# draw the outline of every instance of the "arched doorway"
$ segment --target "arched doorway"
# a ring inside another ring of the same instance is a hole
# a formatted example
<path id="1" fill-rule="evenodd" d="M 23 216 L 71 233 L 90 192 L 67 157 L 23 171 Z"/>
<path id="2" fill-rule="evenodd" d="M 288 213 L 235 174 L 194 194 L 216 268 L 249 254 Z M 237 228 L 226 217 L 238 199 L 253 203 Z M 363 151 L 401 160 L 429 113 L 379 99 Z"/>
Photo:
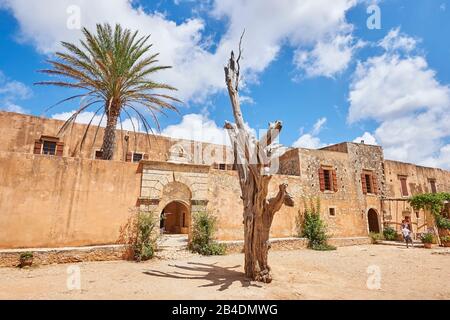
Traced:
<path id="1" fill-rule="evenodd" d="M 380 233 L 381 232 L 380 227 L 378 214 L 376 210 L 372 209 L 371 208 L 368 212 L 368 218 L 369 232 L 378 233 Z"/>
<path id="2" fill-rule="evenodd" d="M 182 202 L 177 201 L 173 201 L 168 204 L 164 209 L 161 214 L 161 228 L 165 234 L 189 234 L 189 230 L 191 222 L 190 214 L 190 210 L 188 206 Z"/>

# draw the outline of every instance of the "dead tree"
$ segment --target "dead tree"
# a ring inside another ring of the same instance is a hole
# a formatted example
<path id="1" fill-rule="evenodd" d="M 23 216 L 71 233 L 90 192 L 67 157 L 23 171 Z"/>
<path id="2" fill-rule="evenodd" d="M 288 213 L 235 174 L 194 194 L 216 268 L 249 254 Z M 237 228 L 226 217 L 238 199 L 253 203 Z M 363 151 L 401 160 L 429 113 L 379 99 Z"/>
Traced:
<path id="1" fill-rule="evenodd" d="M 265 136 L 259 142 L 245 125 L 240 105 L 239 93 L 240 63 L 242 51 L 240 42 L 239 49 L 239 55 L 236 60 L 233 51 L 227 66 L 225 67 L 226 83 L 231 101 L 235 120 L 235 124 L 227 122 L 225 126 L 232 142 L 236 165 L 239 175 L 244 210 L 243 214 L 245 239 L 244 249 L 245 253 L 245 273 L 248 278 L 259 282 L 270 283 L 272 279 L 268 263 L 269 235 L 274 216 L 281 208 L 283 204 L 294 206 L 293 200 L 287 191 L 287 184 L 280 184 L 278 194 L 273 198 L 268 198 L 268 190 L 272 175 L 278 172 L 272 172 L 272 162 L 276 156 L 277 147 L 274 143 L 282 128 L 282 123 L 278 121 L 271 123 Z"/>

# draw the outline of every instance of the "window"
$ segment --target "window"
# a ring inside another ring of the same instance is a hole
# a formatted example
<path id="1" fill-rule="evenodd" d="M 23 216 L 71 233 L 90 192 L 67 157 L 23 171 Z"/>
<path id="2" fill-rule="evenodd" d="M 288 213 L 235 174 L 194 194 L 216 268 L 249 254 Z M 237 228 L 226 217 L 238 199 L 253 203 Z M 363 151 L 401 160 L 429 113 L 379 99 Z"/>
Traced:
<path id="1" fill-rule="evenodd" d="M 365 176 L 366 183 L 367 193 L 371 194 L 373 193 L 372 186 L 372 176 L 367 174 Z"/>
<path id="2" fill-rule="evenodd" d="M 329 215 L 333 217 L 336 216 L 336 208 L 329 208 Z"/>
<path id="3" fill-rule="evenodd" d="M 103 151 L 99 150 L 95 152 L 95 159 L 98 160 L 102 160 L 103 158 Z"/>
<path id="4" fill-rule="evenodd" d="M 436 192 L 437 194 L 436 180 L 432 179 L 429 180 L 431 191 L 431 193 L 435 194 Z"/>
<path id="5" fill-rule="evenodd" d="M 219 164 L 219 170 L 226 170 L 226 164 Z"/>
<path id="6" fill-rule="evenodd" d="M 331 174 L 331 170 L 324 170 L 324 176 L 325 190 L 328 191 L 332 191 L 332 185 Z"/>
<path id="7" fill-rule="evenodd" d="M 319 170 L 319 174 L 320 190 L 323 192 L 327 191 L 328 192 L 336 192 L 338 191 L 336 171 L 334 169 L 325 167 L 326 168 L 322 167 Z"/>
<path id="8" fill-rule="evenodd" d="M 42 154 L 47 155 L 56 155 L 57 142 L 47 141 L 43 141 L 43 143 Z"/>
<path id="9" fill-rule="evenodd" d="M 133 162 L 135 162 L 136 163 L 141 161 L 142 159 L 143 161 L 143 154 L 141 153 L 133 153 Z"/>
<path id="10" fill-rule="evenodd" d="M 59 138 L 55 137 L 47 136 L 42 136 L 40 137 L 42 138 L 35 140 L 34 149 L 34 154 L 39 155 L 46 155 L 57 156 L 62 157 L 64 152 L 64 143 L 59 141 Z"/>
<path id="11" fill-rule="evenodd" d="M 407 177 L 405 176 L 399 176 L 399 178 L 401 185 L 401 193 L 403 197 L 408 197 L 409 195 L 407 184 Z"/>
<path id="12" fill-rule="evenodd" d="M 374 195 L 378 194 L 378 186 L 376 176 L 374 172 L 366 170 L 364 170 L 361 176 L 361 180 L 363 192 L 363 194 L 370 194 Z"/>

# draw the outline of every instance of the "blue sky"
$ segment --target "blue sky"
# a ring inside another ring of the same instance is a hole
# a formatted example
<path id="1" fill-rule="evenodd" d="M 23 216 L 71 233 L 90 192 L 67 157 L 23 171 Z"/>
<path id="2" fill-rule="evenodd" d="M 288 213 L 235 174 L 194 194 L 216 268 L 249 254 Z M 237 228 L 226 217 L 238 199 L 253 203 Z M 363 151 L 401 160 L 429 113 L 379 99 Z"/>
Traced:
<path id="1" fill-rule="evenodd" d="M 275 2 L 270 0 L 204 0 L 126 1 L 41 0 L 32 2 L 25 0 L 0 0 L 0 109 L 42 115 L 45 108 L 72 93 L 64 89 L 32 86 L 34 82 L 46 79 L 36 71 L 47 66 L 45 62 L 58 47 L 58 40 L 75 41 L 79 38 L 79 29 L 67 27 L 68 19 L 79 16 L 81 25 L 91 27 L 98 22 L 120 23 L 143 33 L 151 33 L 155 50 L 161 53 L 161 61 L 174 66 L 170 73 L 160 75 L 161 79 L 179 88 L 179 96 L 185 103 L 180 109 L 181 115 L 172 114 L 169 118 L 161 118 L 163 133 L 176 137 L 190 136 L 208 141 L 221 142 L 223 122 L 233 119 L 223 80 L 223 67 L 230 50 L 236 47 L 241 30 L 246 29 L 244 60 L 243 108 L 246 120 L 254 130 L 264 129 L 269 121 L 280 119 L 285 123 L 280 140 L 284 145 L 315 148 L 330 144 L 364 138 L 366 142 L 384 146 L 387 158 L 439 167 L 450 168 L 450 74 L 450 0 L 390 0 L 378 1 L 356 0 L 288 0 Z M 367 8 L 373 3 L 377 4 L 381 14 L 381 29 L 369 29 Z M 64 118 L 77 107 L 77 103 L 61 106 L 44 114 L 49 117 Z M 189 133 L 201 129 L 200 133 Z"/>

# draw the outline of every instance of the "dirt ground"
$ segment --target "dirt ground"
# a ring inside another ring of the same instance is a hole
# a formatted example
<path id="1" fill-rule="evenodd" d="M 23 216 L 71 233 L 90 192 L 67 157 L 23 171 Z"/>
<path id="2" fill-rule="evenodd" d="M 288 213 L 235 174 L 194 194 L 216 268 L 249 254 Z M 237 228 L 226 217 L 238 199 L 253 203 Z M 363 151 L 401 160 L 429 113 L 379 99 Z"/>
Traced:
<path id="1" fill-rule="evenodd" d="M 194 256 L 173 261 L 155 260 L 140 264 L 129 262 L 82 263 L 75 265 L 58 265 L 37 267 L 26 270 L 6 268 L 0 269 L 0 299 L 196 299 L 446 299 L 450 299 L 450 254 L 435 254 L 438 250 L 411 249 L 395 246 L 358 246 L 341 248 L 334 252 L 317 252 L 308 250 L 284 252 L 271 252 L 270 260 L 274 275 L 273 284 L 263 285 L 246 281 L 242 273 L 243 255 L 231 255 L 223 257 L 206 257 Z M 81 290 L 69 290 L 67 284 L 78 283 L 71 281 L 79 266 Z M 378 283 L 382 287 L 377 289 Z"/>

